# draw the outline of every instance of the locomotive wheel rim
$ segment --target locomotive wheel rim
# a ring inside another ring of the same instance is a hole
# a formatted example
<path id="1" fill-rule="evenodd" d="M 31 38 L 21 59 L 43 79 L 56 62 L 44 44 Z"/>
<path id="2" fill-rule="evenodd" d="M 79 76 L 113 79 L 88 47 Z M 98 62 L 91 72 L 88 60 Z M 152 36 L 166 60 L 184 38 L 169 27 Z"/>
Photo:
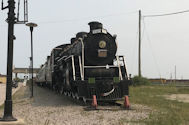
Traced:
<path id="1" fill-rule="evenodd" d="M 71 96 L 71 92 L 68 92 L 68 96 L 70 97 Z"/>
<path id="2" fill-rule="evenodd" d="M 67 88 L 69 85 L 70 87 L 69 74 L 69 69 L 67 67 L 66 72 L 66 80 L 65 80 Z"/>
<path id="3" fill-rule="evenodd" d="M 74 98 L 75 100 L 75 94 L 72 92 L 71 94 L 73 99 Z"/>
<path id="4" fill-rule="evenodd" d="M 53 86 L 53 90 L 56 91 L 56 88 L 54 84 Z"/>
<path id="5" fill-rule="evenodd" d="M 85 97 L 82 97 L 83 102 L 86 103 L 86 101 L 87 101 Z"/>
<path id="6" fill-rule="evenodd" d="M 79 99 L 78 93 L 75 93 L 75 97 L 78 101 Z"/>
<path id="7" fill-rule="evenodd" d="M 63 85 L 62 87 L 61 85 L 60 94 L 63 94 L 64 93 L 63 89 Z"/>
<path id="8" fill-rule="evenodd" d="M 64 95 L 67 96 L 67 92 L 65 90 Z"/>

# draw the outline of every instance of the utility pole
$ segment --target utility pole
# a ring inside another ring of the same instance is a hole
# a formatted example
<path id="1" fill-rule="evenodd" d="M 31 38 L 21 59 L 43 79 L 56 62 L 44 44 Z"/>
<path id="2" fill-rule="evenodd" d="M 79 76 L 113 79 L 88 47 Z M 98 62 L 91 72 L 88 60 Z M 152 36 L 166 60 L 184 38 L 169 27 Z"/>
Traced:
<path id="1" fill-rule="evenodd" d="M 139 10 L 139 42 L 138 55 L 138 76 L 141 77 L 141 10 Z"/>
<path id="2" fill-rule="evenodd" d="M 177 73 L 176 68 L 176 64 L 175 67 L 175 84 L 176 82 L 176 71 Z"/>
<path id="3" fill-rule="evenodd" d="M 172 84 L 172 72 L 170 75 L 170 81 Z"/>

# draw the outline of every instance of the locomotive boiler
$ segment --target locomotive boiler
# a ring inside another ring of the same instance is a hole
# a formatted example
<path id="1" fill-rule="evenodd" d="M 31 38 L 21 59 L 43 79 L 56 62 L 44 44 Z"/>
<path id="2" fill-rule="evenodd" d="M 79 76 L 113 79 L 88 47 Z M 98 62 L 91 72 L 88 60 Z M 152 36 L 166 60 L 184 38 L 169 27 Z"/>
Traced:
<path id="1" fill-rule="evenodd" d="M 36 83 L 45 86 L 47 86 L 58 92 L 72 97 L 76 99 L 83 99 L 83 101 L 97 100 L 100 101 L 115 101 L 120 100 L 124 97 L 129 96 L 129 88 L 130 80 L 128 75 L 125 61 L 123 56 L 116 55 L 117 49 L 116 38 L 115 34 L 113 37 L 106 29 L 104 29 L 102 24 L 98 22 L 89 22 L 90 32 L 81 32 L 77 33 L 75 37 L 71 39 L 70 44 L 63 44 L 56 47 L 51 51 L 51 55 L 47 57 L 46 63 L 41 66 L 41 70 L 38 72 Z"/>

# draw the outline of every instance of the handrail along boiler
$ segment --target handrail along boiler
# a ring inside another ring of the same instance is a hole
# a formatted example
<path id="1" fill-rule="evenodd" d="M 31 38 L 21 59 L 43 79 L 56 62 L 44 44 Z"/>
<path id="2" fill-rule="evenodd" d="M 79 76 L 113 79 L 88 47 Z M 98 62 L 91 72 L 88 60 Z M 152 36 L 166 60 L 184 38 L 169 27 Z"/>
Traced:
<path id="1" fill-rule="evenodd" d="M 77 33 L 76 37 L 72 38 L 70 44 L 63 44 L 54 48 L 51 53 L 51 55 L 47 57 L 47 60 L 45 64 L 41 66 L 41 70 L 38 73 L 36 82 L 44 86 L 47 86 L 63 94 L 71 96 L 78 99 L 81 98 L 86 101 L 87 100 L 92 100 L 95 94 L 98 101 L 114 101 L 119 100 L 130 93 L 128 88 L 130 81 L 125 63 L 124 56 L 120 56 L 116 55 L 117 49 L 116 40 L 116 36 L 113 36 L 104 29 L 101 23 L 97 22 L 89 22 L 90 32 L 81 32 Z"/>

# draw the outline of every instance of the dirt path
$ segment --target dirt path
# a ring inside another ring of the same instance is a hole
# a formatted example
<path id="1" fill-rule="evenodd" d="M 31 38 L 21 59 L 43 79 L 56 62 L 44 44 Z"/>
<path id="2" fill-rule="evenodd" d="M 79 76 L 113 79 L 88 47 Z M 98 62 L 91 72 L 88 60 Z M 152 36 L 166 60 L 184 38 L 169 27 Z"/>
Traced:
<path id="1" fill-rule="evenodd" d="M 35 86 L 34 89 L 34 98 L 32 99 L 29 98 L 30 94 L 29 88 L 27 87 L 23 87 L 15 94 L 16 96 L 14 100 L 14 102 L 13 113 L 16 118 L 23 118 L 27 124 L 28 125 L 117 125 L 128 124 L 132 122 L 130 121 L 134 121 L 147 118 L 152 110 L 144 106 L 140 105 L 132 105 L 133 110 L 123 110 L 118 107 L 107 107 L 103 107 L 104 110 L 99 110 L 85 111 L 86 107 L 85 106 L 81 106 L 75 103 L 66 97 L 62 95 L 57 94 L 47 89 L 45 89 Z"/>
<path id="2" fill-rule="evenodd" d="M 0 105 L 2 105 L 4 103 L 6 91 L 6 84 L 0 84 Z M 12 90 L 12 94 L 13 94 L 18 90 L 19 90 L 22 85 L 22 83 L 19 83 L 17 88 L 13 88 Z"/>
<path id="3" fill-rule="evenodd" d="M 180 102 L 184 102 L 189 103 L 189 94 L 174 94 L 170 95 L 165 95 L 164 97 L 167 99 L 172 100 L 176 100 Z"/>

